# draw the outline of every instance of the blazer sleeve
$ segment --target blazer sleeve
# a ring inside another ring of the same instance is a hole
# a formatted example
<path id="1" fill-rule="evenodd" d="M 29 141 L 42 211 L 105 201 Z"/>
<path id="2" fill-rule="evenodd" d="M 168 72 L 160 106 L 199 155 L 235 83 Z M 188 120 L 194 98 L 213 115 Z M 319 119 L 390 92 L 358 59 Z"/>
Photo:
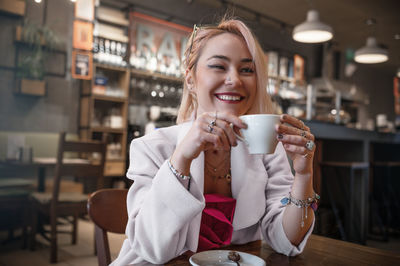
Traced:
<path id="1" fill-rule="evenodd" d="M 302 242 L 298 246 L 294 246 L 289 240 L 286 235 L 283 228 L 282 221 L 284 209 L 280 201 L 281 199 L 289 194 L 294 179 L 286 153 L 281 143 L 279 143 L 275 153 L 269 156 L 265 156 L 264 161 L 268 176 L 268 182 L 265 190 L 266 204 L 266 211 L 261 221 L 261 229 L 264 240 L 277 252 L 290 256 L 294 256 L 300 254 L 303 250 L 307 241 L 313 230 L 315 219 L 313 222 L 309 230 L 306 234 Z"/>
<path id="2" fill-rule="evenodd" d="M 174 146 L 170 146 L 166 145 L 167 140 L 162 138 L 147 140 L 140 138 L 132 141 L 130 149 L 130 165 L 126 176 L 134 181 L 128 193 L 127 201 L 128 215 L 128 221 L 126 229 L 126 233 L 131 249 L 135 252 L 137 256 L 153 264 L 161 264 L 166 262 L 179 255 L 186 250 L 185 244 L 190 222 L 202 211 L 205 205 L 203 196 L 195 184 L 192 184 L 193 189 L 189 192 L 182 184 L 172 173 L 169 168 L 166 161 L 173 152 Z"/>

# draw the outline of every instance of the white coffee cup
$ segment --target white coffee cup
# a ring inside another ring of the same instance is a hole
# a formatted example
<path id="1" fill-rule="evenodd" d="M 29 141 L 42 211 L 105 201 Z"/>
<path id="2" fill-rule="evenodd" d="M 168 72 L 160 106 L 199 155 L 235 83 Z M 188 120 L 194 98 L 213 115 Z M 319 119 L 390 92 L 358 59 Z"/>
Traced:
<path id="1" fill-rule="evenodd" d="M 240 130 L 243 137 L 237 136 L 238 139 L 244 142 L 247 146 L 250 154 L 270 154 L 275 152 L 275 149 L 278 142 L 277 138 L 277 134 L 275 130 L 275 125 L 280 123 L 280 115 L 268 114 L 255 114 L 251 115 L 244 115 L 239 117 L 243 122 L 247 124 L 247 128 Z"/>

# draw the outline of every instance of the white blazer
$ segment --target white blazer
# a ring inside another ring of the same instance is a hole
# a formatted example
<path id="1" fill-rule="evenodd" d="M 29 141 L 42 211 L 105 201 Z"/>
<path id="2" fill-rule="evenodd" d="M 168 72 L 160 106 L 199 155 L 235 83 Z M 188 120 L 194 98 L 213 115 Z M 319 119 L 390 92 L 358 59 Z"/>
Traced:
<path id="1" fill-rule="evenodd" d="M 160 129 L 150 134 L 132 141 L 130 148 L 130 165 L 126 176 L 134 181 L 128 193 L 127 204 L 129 220 L 126 229 L 127 238 L 124 242 L 118 257 L 111 265 L 134 265 L 163 264 L 189 250 L 196 252 L 197 248 L 202 211 L 205 206 L 205 202 L 203 194 L 204 176 L 204 152 L 200 154 L 192 163 L 190 171 L 192 177 L 189 192 L 172 173 L 168 167 L 167 162 L 178 144 L 187 133 L 193 123 L 191 122 Z M 232 196 L 236 199 L 236 206 L 233 223 L 232 244 L 241 244 L 263 238 L 275 251 L 291 256 L 301 253 L 309 236 L 313 230 L 314 222 L 302 242 L 297 246 L 292 245 L 285 235 L 282 224 L 283 208 L 279 200 L 288 195 L 294 178 L 283 145 L 279 143 L 274 154 L 266 155 L 250 155 L 243 143 L 239 142 L 237 146 L 231 149 Z"/>

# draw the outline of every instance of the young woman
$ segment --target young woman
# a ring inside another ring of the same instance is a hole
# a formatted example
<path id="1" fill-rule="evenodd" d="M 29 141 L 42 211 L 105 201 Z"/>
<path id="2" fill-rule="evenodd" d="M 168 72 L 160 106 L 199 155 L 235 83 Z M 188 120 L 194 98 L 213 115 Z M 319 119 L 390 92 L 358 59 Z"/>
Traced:
<path id="1" fill-rule="evenodd" d="M 127 176 L 134 181 L 127 198 L 129 219 L 126 230 L 127 237 L 117 258 L 112 265 L 139 265 L 148 263 L 162 264 L 187 251 L 194 252 L 231 244 L 241 244 L 264 238 L 275 251 L 288 255 L 295 255 L 301 253 L 313 228 L 314 216 L 310 206 L 317 200 L 312 185 L 312 163 L 314 151 L 314 137 L 301 121 L 288 115 L 281 115 L 281 124 L 274 129 L 278 134 L 279 143 L 274 154 L 260 155 L 250 155 L 245 145 L 236 139 L 233 128 L 241 129 L 247 126 L 237 117 L 244 114 L 273 113 L 271 102 L 266 92 L 267 72 L 263 51 L 250 30 L 242 21 L 230 19 L 222 21 L 219 25 L 211 27 L 195 27 L 186 50 L 186 70 L 183 96 L 176 126 L 159 129 L 153 133 L 132 141 L 130 152 L 130 164 Z M 287 155 L 293 160 L 294 176 L 292 175 Z"/>

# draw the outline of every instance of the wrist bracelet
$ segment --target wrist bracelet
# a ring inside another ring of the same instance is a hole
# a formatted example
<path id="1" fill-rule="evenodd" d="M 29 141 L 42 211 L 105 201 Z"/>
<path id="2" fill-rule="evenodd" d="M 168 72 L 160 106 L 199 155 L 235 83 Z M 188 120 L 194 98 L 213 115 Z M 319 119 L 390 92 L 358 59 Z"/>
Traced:
<path id="1" fill-rule="evenodd" d="M 190 176 L 186 176 L 177 171 L 172 165 L 169 159 L 167 162 L 170 169 L 173 174 L 178 178 L 184 180 L 188 180 L 192 177 L 189 175 Z"/>
<path id="2" fill-rule="evenodd" d="M 292 197 L 291 193 L 289 191 L 289 197 L 284 197 L 281 201 L 282 205 L 285 206 L 293 203 L 296 207 L 301 208 L 303 209 L 302 214 L 301 227 L 304 227 L 304 218 L 307 219 L 308 217 L 308 207 L 310 207 L 315 211 L 317 210 L 318 206 L 318 202 L 320 198 L 320 197 L 315 191 L 313 197 L 308 198 L 304 200 L 297 199 Z"/>

